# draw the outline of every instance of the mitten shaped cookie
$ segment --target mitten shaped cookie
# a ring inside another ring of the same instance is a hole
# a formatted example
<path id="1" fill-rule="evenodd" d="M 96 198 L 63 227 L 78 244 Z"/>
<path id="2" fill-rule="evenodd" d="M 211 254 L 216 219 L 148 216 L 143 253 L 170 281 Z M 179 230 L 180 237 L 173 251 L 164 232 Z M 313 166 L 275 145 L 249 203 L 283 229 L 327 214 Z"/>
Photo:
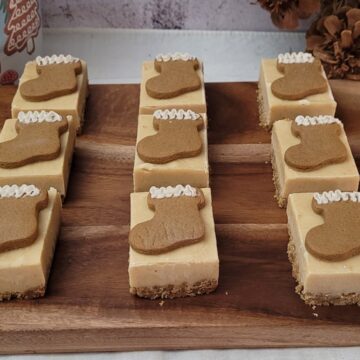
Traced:
<path id="1" fill-rule="evenodd" d="M 292 123 L 291 129 L 293 134 L 301 140 L 300 144 L 290 147 L 285 153 L 285 160 L 288 165 L 294 168 L 305 171 L 309 171 L 326 166 L 326 165 L 344 162 L 347 157 L 347 150 L 343 142 L 341 141 L 340 136 L 343 124 L 337 119 L 330 116 L 307 117 L 299 116 Z"/>
<path id="2" fill-rule="evenodd" d="M 151 187 L 148 197 L 148 207 L 156 212 L 151 220 L 138 224 L 130 231 L 129 240 L 131 247 L 137 252 L 145 254 L 159 254 L 201 241 L 205 234 L 205 226 L 201 216 L 199 210 L 205 206 L 205 200 L 201 189 L 195 188 L 188 185 L 185 186 L 179 185 L 175 187 L 159 188 Z"/>
<path id="3" fill-rule="evenodd" d="M 1 208 L 0 225 L 1 230 L 0 237 L 0 253 L 3 252 L 28 246 L 34 242 L 38 235 L 38 217 L 41 210 L 47 207 L 48 203 L 48 192 L 41 190 L 33 185 L 7 185 L 0 188 L 0 210 Z"/>
<path id="4" fill-rule="evenodd" d="M 286 100 L 299 100 L 311 95 L 326 92 L 328 88 L 327 82 L 323 74 L 321 62 L 310 54 L 299 52 L 301 53 L 281 54 L 278 57 L 277 68 L 284 76 L 272 82 L 271 87 L 272 93 L 278 98 Z"/>
<path id="5" fill-rule="evenodd" d="M 60 137 L 68 128 L 68 121 L 58 114 L 52 111 L 48 112 L 43 111 L 39 112 L 20 112 L 16 124 L 17 135 L 15 138 L 0 144 L 0 167 L 5 168 L 13 168 L 22 166 L 31 163 L 39 161 L 51 160 L 57 158 L 61 150 Z"/>
<path id="6" fill-rule="evenodd" d="M 321 193 L 316 193 L 313 199 L 312 206 L 314 211 L 322 216 L 324 220 L 324 224 L 315 227 L 309 230 L 306 236 L 305 245 L 307 250 L 314 256 L 322 260 L 333 261 L 341 261 L 360 254 L 360 192 L 343 192 L 337 190 Z"/>
<path id="7" fill-rule="evenodd" d="M 154 113 L 153 122 L 153 126 L 158 132 L 157 134 L 143 138 L 137 145 L 137 151 L 140 158 L 145 162 L 157 164 L 164 164 L 182 158 L 194 157 L 200 154 L 202 149 L 202 141 L 199 132 L 204 126 L 204 120 L 200 115 L 190 110 L 186 111 L 172 109 L 174 110 L 159 110 Z"/>
<path id="8" fill-rule="evenodd" d="M 196 58 L 186 54 L 174 53 L 176 54 L 162 55 L 162 54 L 156 57 L 154 64 L 156 71 L 161 74 L 152 78 L 147 81 L 145 87 L 148 95 L 157 99 L 163 99 L 172 98 L 180 95 L 189 92 L 199 89 L 201 86 L 201 80 L 196 71 L 199 67 L 199 63 Z"/>
<path id="9" fill-rule="evenodd" d="M 69 55 L 67 56 L 60 55 L 58 56 L 54 55 L 51 57 L 37 57 L 36 60 L 37 65 L 36 69 L 39 76 L 37 78 L 26 81 L 20 85 L 20 92 L 22 97 L 27 100 L 35 102 L 49 100 L 61 96 L 73 93 L 77 90 L 77 75 L 82 72 L 82 65 L 80 60 Z"/>

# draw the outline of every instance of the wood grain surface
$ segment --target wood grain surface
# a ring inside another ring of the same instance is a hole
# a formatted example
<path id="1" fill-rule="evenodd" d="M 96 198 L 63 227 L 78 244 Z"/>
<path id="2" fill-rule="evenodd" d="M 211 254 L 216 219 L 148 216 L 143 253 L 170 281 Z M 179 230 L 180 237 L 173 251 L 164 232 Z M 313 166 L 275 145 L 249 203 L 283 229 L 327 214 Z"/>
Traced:
<path id="1" fill-rule="evenodd" d="M 13 301 L 0 304 L 0 353 L 30 353 L 162 349 L 175 349 L 360 345 L 360 310 L 357 306 L 311 308 L 303 303 L 294 291 L 295 284 L 286 252 L 288 238 L 285 211 L 278 208 L 273 198 L 272 170 L 269 163 L 270 135 L 259 127 L 256 100 L 256 85 L 252 83 L 227 83 L 223 84 L 208 84 L 206 88 L 209 118 L 209 154 L 211 165 L 211 183 L 220 261 L 220 286 L 214 294 L 192 298 L 160 301 L 143 300 L 129 295 L 127 270 L 128 262 L 129 194 L 132 190 L 132 171 L 137 122 L 139 86 L 135 85 L 95 85 L 90 88 L 84 132 L 77 142 L 70 180 L 68 195 L 64 205 L 61 232 L 45 299 L 30 301 Z M 344 119 L 346 129 L 351 129 L 349 137 L 356 159 L 360 156 L 359 134 L 360 130 L 359 119 Z M 10 104 L 15 88 L 3 86 L 0 90 L 0 121 L 10 117 Z"/>

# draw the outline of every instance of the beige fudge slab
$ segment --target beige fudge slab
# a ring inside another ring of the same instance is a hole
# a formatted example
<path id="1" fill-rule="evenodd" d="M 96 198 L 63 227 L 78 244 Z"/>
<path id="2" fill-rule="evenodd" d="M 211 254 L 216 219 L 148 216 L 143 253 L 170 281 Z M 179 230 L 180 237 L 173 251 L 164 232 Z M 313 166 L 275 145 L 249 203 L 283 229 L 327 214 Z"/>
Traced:
<path id="1" fill-rule="evenodd" d="M 48 207 L 39 212 L 39 221 L 38 225 L 39 233 L 37 238 L 32 245 L 22 248 L 5 252 L 0 254 L 0 300 L 9 299 L 12 297 L 21 298 L 33 298 L 45 295 L 47 281 L 51 266 L 60 226 L 61 210 L 61 201 L 59 193 L 53 188 L 48 191 L 49 197 Z"/>
<path id="2" fill-rule="evenodd" d="M 26 100 L 21 96 L 19 87 L 13 99 L 12 106 L 12 117 L 17 118 L 18 113 L 21 111 L 39 111 L 43 110 L 50 111 L 54 111 L 65 117 L 68 115 L 72 116 L 74 120 L 73 124 L 78 132 L 80 132 L 84 121 L 84 114 L 88 89 L 88 79 L 87 66 L 86 62 L 82 61 L 82 70 L 81 74 L 77 75 L 77 79 L 78 87 L 76 92 L 45 101 L 30 101 Z M 26 64 L 23 74 L 20 79 L 19 85 L 24 82 L 38 77 L 36 70 L 36 61 L 31 61 Z"/>
<path id="3" fill-rule="evenodd" d="M 291 131 L 291 121 L 287 120 L 280 120 L 275 123 L 273 127 L 271 140 L 272 148 L 272 159 L 274 174 L 274 181 L 276 189 L 276 196 L 280 206 L 285 206 L 287 197 L 291 193 L 316 192 L 320 192 L 338 189 L 345 191 L 357 191 L 359 182 L 359 174 L 344 130 L 343 128 L 340 137 L 346 147 L 348 155 L 346 161 L 336 164 L 331 164 L 321 168 L 311 171 L 305 171 L 297 170 L 288 166 L 284 159 L 286 150 L 292 146 L 300 143 L 300 139 L 293 135 Z"/>
<path id="4" fill-rule="evenodd" d="M 201 114 L 205 123 L 204 129 L 199 132 L 203 143 L 202 151 L 198 156 L 180 159 L 164 164 L 155 164 L 147 163 L 140 159 L 136 151 L 135 156 L 133 176 L 134 184 L 134 192 L 148 191 L 151 186 L 175 186 L 178 184 L 188 184 L 198 188 L 209 187 L 209 173 L 206 124 L 207 120 L 205 114 Z M 137 143 L 142 139 L 157 133 L 153 126 L 153 115 L 140 115 L 138 120 Z"/>
<path id="5" fill-rule="evenodd" d="M 360 256 L 356 256 L 343 261 L 325 261 L 317 258 L 308 253 L 305 247 L 305 241 L 307 232 L 313 228 L 324 223 L 323 218 L 312 210 L 312 193 L 304 193 L 302 194 L 291 194 L 289 198 L 287 210 L 289 232 L 291 237 L 289 244 L 289 257 L 293 265 L 293 274 L 299 284 L 297 290 L 305 301 L 310 304 L 318 305 L 331 303 L 339 305 L 354 303 L 360 303 Z"/>
<path id="6" fill-rule="evenodd" d="M 260 124 L 264 127 L 270 129 L 275 121 L 287 118 L 293 119 L 299 115 L 307 115 L 311 116 L 324 115 L 335 115 L 336 103 L 332 94 L 329 84 L 327 92 L 313 95 L 304 98 L 300 100 L 283 100 L 274 96 L 271 90 L 271 83 L 284 75 L 277 70 L 277 59 L 262 59 L 261 64 L 258 94 Z M 322 75 L 326 78 L 324 71 Z"/>
<path id="7" fill-rule="evenodd" d="M 140 88 L 140 114 L 153 114 L 154 111 L 158 109 L 184 109 L 184 108 L 192 110 L 198 113 L 206 113 L 206 103 L 203 70 L 203 65 L 201 62 L 197 73 L 199 75 L 202 84 L 200 89 L 180 95 L 176 97 L 168 99 L 156 99 L 149 96 L 146 91 L 145 86 L 147 80 L 160 74 L 154 69 L 154 61 L 145 61 L 142 66 L 142 78 Z"/>
<path id="8" fill-rule="evenodd" d="M 45 161 L 40 161 L 15 168 L 8 169 L 0 167 L 0 186 L 13 183 L 20 184 L 33 184 L 41 188 L 47 189 L 53 187 L 59 191 L 63 197 L 66 195 L 67 185 L 71 167 L 71 163 L 74 149 L 76 133 L 72 120 L 70 118 L 68 131 L 61 135 L 61 150 L 59 155 L 56 159 Z M 15 126 L 17 119 L 8 119 L 5 122 L 0 135 L 0 142 L 4 142 L 15 138 L 17 134 Z"/>
<path id="9" fill-rule="evenodd" d="M 202 218 L 205 224 L 205 236 L 203 240 L 195 244 L 179 248 L 175 250 L 159 255 L 146 255 L 138 253 L 130 247 L 129 262 L 129 271 L 130 293 L 144 297 L 155 298 L 157 297 L 168 298 L 206 293 L 214 290 L 217 286 L 219 273 L 219 263 L 214 222 L 213 217 L 211 197 L 211 190 L 208 188 L 202 189 L 204 194 L 206 203 L 205 207 L 200 210 Z M 148 208 L 147 201 L 148 192 L 131 193 L 131 228 L 140 223 L 149 220 L 154 216 L 154 212 Z"/>

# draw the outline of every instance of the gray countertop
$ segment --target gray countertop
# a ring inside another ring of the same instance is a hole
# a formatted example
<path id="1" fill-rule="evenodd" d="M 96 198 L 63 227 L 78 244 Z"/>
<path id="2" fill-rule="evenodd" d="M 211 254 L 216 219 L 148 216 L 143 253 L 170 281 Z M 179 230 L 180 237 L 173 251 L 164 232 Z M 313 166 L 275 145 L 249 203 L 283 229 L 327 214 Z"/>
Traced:
<path id="1" fill-rule="evenodd" d="M 259 62 L 262 57 L 275 57 L 280 52 L 304 50 L 305 44 L 304 33 L 256 32 L 224 31 L 195 31 L 173 30 L 134 30 L 112 29 L 44 29 L 43 46 L 43 54 L 64 53 L 84 58 L 88 62 L 91 83 L 138 83 L 140 79 L 140 71 L 141 63 L 145 60 L 154 58 L 157 54 L 166 52 L 188 52 L 195 55 L 203 60 L 205 65 L 205 78 L 206 82 L 245 81 L 257 81 L 259 70 Z"/>
<path id="2" fill-rule="evenodd" d="M 250 349 L 228 350 L 207 350 L 185 351 L 160 351 L 138 352 L 110 353 L 81 354 L 55 355 L 36 355 L 6 356 L 0 358 L 3 360 L 58 360 L 62 359 L 67 360 L 133 360 L 240 360 L 238 359 L 247 360 L 317 360 L 321 359 L 332 360 L 358 360 L 360 355 L 360 348 L 319 348 L 287 349 Z"/>

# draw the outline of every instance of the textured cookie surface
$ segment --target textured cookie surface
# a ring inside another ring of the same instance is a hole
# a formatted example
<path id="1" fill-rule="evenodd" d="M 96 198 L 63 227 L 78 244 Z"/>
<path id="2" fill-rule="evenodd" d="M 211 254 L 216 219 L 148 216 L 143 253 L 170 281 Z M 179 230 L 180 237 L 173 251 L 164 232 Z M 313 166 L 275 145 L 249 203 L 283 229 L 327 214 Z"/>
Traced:
<path id="1" fill-rule="evenodd" d="M 292 122 L 291 130 L 294 136 L 300 138 L 301 143 L 288 148 L 285 154 L 285 162 L 291 167 L 299 170 L 308 171 L 323 167 L 327 165 L 344 162 L 347 158 L 347 150 L 340 138 L 341 133 L 343 130 L 342 124 L 338 121 L 334 122 L 325 121 L 317 124 L 315 118 L 309 118 L 315 122 L 306 126 L 296 120 L 299 118 Z"/>
<path id="2" fill-rule="evenodd" d="M 305 244 L 307 250 L 314 256 L 322 260 L 333 261 L 341 261 L 360 254 L 360 193 L 356 192 L 342 192 L 338 190 L 315 195 L 312 201 L 312 207 L 315 213 L 320 214 L 324 220 L 324 224 L 312 228 L 306 235 Z"/>
<path id="3" fill-rule="evenodd" d="M 49 100 L 61 96 L 73 93 L 77 90 L 77 81 L 76 76 L 82 72 L 82 65 L 80 60 L 70 57 L 56 56 L 54 57 L 37 58 L 36 63 L 37 61 L 36 69 L 38 74 L 37 78 L 26 81 L 20 85 L 20 92 L 23 98 L 29 101 L 36 102 Z"/>
<path id="4" fill-rule="evenodd" d="M 202 141 L 199 132 L 204 126 L 204 121 L 200 115 L 196 114 L 190 119 L 186 117 L 162 118 L 154 116 L 153 121 L 153 126 L 158 132 L 154 135 L 146 137 L 139 142 L 137 146 L 137 151 L 140 158 L 145 162 L 157 164 L 163 164 L 182 158 L 193 157 L 199 155 L 202 150 Z"/>
<path id="5" fill-rule="evenodd" d="M 175 187 L 159 188 L 151 188 L 147 199 L 149 208 L 155 211 L 154 217 L 150 220 L 136 225 L 130 232 L 129 237 L 129 241 L 132 248 L 139 253 L 148 254 L 160 254 L 188 245 L 201 241 L 205 233 L 205 226 L 199 211 L 205 204 L 204 196 L 201 189 L 194 188 L 188 185 L 185 187 L 179 185 Z"/>
<path id="6" fill-rule="evenodd" d="M 38 235 L 38 216 L 40 211 L 48 206 L 48 192 L 37 188 L 32 185 L 16 185 L 8 186 L 0 187 L 0 207 L 1 211 L 0 222 L 0 252 L 3 252 L 29 246 L 35 241 Z"/>
<path id="7" fill-rule="evenodd" d="M 188 56 L 180 56 L 174 55 L 157 57 L 157 58 L 154 62 L 154 66 L 159 75 L 148 80 L 145 85 L 146 91 L 149 96 L 158 99 L 166 99 L 175 97 L 201 88 L 201 80 L 196 72 L 199 67 L 199 63 L 196 58 Z"/>
<path id="8" fill-rule="evenodd" d="M 319 60 L 315 60 L 313 63 L 292 63 L 288 64 L 278 63 L 278 70 L 284 74 L 284 76 L 274 81 L 271 85 L 272 93 L 277 97 L 284 100 L 299 100 L 311 95 L 326 92 L 328 88 L 327 82 L 322 73 L 322 67 Z"/>
<path id="9" fill-rule="evenodd" d="M 16 125 L 17 136 L 13 139 L 0 143 L 0 167 L 5 168 L 15 168 L 39 161 L 51 160 L 57 158 L 61 150 L 60 137 L 68 128 L 68 121 L 55 112 L 43 112 L 34 112 L 20 113 Z"/>

